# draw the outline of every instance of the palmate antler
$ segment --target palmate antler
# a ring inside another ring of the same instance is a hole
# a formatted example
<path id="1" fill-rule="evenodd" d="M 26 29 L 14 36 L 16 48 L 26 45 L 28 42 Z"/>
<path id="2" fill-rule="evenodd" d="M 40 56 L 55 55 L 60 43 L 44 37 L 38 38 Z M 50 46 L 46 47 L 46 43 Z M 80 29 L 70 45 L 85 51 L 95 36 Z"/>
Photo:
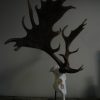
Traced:
<path id="1" fill-rule="evenodd" d="M 71 9 L 75 9 L 76 8 L 72 6 L 68 6 L 64 7 L 61 5 L 63 4 L 65 0 L 58 0 L 54 1 L 50 0 L 45 1 L 41 1 L 41 5 L 42 5 L 41 9 L 38 9 L 36 5 L 35 8 L 37 12 L 39 20 L 39 25 L 36 25 L 34 21 L 33 12 L 31 5 L 29 1 L 29 0 L 28 1 L 29 15 L 32 26 L 31 30 L 30 28 L 29 30 L 25 25 L 24 21 L 25 17 L 22 18 L 22 25 L 25 30 L 26 30 L 27 34 L 25 37 L 21 38 L 13 38 L 9 39 L 4 43 L 6 44 L 12 42 L 16 42 L 15 46 L 14 44 L 15 50 L 15 51 L 19 50 L 22 47 L 29 47 L 43 50 L 44 51 L 50 55 L 57 63 L 60 67 L 59 71 L 62 73 L 75 73 L 83 69 L 82 68 L 81 66 L 79 69 L 74 69 L 70 68 L 68 60 L 68 58 L 70 54 L 78 51 L 78 50 L 71 52 L 69 51 L 69 47 L 72 42 L 83 29 L 86 19 L 78 28 L 71 32 L 71 33 L 67 38 L 64 34 L 64 31 L 65 27 L 62 31 L 62 35 L 65 41 L 66 45 L 66 50 L 65 55 L 60 54 L 64 59 L 65 62 L 64 63 L 54 54 L 60 49 L 60 45 L 59 44 L 58 48 L 54 49 L 51 48 L 51 43 L 52 39 L 58 35 L 59 35 L 60 32 L 58 31 L 56 32 L 52 31 L 52 28 L 55 23 L 64 15 L 64 13 Z"/>

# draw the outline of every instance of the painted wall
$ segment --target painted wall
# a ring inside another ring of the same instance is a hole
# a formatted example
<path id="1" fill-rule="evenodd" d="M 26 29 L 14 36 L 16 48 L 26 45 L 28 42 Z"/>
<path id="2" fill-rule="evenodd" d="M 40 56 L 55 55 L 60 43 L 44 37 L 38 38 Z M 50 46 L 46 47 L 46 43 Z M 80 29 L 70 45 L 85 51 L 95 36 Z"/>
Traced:
<path id="1" fill-rule="evenodd" d="M 28 48 L 22 48 L 17 52 L 16 53 L 13 49 L 13 43 L 10 44 L 5 46 L 4 43 L 6 40 L 12 37 L 22 37 L 26 34 L 23 28 L 22 29 L 21 20 L 24 15 L 26 16 L 25 24 L 26 22 L 27 27 L 31 27 L 31 26 L 28 14 L 27 4 L 26 0 L 0 0 L 0 95 L 21 96 L 50 96 L 48 97 L 54 96 L 54 92 L 52 86 L 53 81 L 53 77 L 52 73 L 49 72 L 50 68 L 56 64 L 53 60 L 52 58 L 42 51 L 36 49 Z M 100 0 L 65 0 L 67 1 L 63 4 L 65 5 L 69 5 L 69 4 L 77 7 L 77 9 L 76 10 L 72 10 L 67 13 L 53 26 L 53 30 L 57 30 L 61 27 L 62 29 L 67 23 L 69 26 L 65 32 L 67 36 L 72 29 L 74 29 L 86 18 L 88 19 L 87 24 L 85 28 L 77 38 L 75 39 L 70 48 L 70 50 L 74 50 L 78 48 L 80 48 L 79 52 L 75 54 L 71 55 L 69 60 L 73 68 L 77 68 L 82 64 L 84 64 L 84 70 L 76 74 L 67 74 L 67 79 L 68 97 L 76 97 L 99 96 L 100 94 L 100 71 L 100 62 L 99 64 L 100 58 L 100 5 Z M 60 41 L 62 43 L 61 50 L 59 53 L 63 53 L 64 51 L 64 44 L 62 39 L 59 35 L 52 43 L 52 46 L 56 48 Z M 39 4 L 39 0 L 31 0 L 31 5 Z M 35 14 L 34 16 L 37 24 L 38 24 L 38 21 Z"/>

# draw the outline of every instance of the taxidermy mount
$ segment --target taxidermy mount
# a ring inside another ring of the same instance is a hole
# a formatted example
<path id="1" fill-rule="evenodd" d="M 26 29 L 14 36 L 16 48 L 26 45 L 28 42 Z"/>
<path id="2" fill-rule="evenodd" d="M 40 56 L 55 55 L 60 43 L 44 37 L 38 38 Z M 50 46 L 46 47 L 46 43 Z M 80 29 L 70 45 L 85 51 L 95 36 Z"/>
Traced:
<path id="1" fill-rule="evenodd" d="M 34 20 L 33 11 L 30 3 L 29 0 L 27 0 L 28 4 L 29 14 L 30 20 L 32 27 L 31 29 L 28 29 L 25 24 L 24 22 L 25 18 L 25 16 L 23 16 L 22 21 L 22 25 L 23 27 L 26 31 L 27 35 L 25 37 L 21 38 L 13 38 L 9 39 L 4 43 L 7 44 L 13 42 L 17 43 L 14 45 L 15 49 L 13 50 L 17 51 L 22 47 L 34 48 L 42 50 L 51 56 L 56 62 L 59 66 L 59 72 L 62 73 L 76 73 L 82 70 L 83 69 L 83 65 L 81 66 L 77 69 L 73 69 L 70 65 L 68 60 L 70 55 L 74 53 L 78 52 L 79 49 L 78 49 L 74 51 L 70 51 L 69 48 L 74 39 L 77 37 L 84 28 L 84 26 L 87 24 L 85 23 L 87 19 L 86 19 L 75 29 L 71 31 L 69 36 L 65 36 L 64 31 L 68 26 L 66 25 L 62 30 L 61 27 L 58 31 L 54 32 L 52 29 L 53 25 L 68 11 L 76 8 L 73 6 L 62 6 L 62 4 L 67 0 L 58 0 L 54 1 L 50 0 L 43 1 L 41 0 L 41 5 L 42 5 L 40 9 L 39 10 L 36 4 L 35 9 L 37 13 L 39 21 L 39 25 L 36 25 Z M 63 40 L 64 38 L 65 46 L 65 53 L 63 54 L 59 54 L 64 60 L 64 62 L 61 61 L 61 60 L 54 54 L 60 50 L 60 44 L 57 49 L 52 49 L 51 44 L 52 39 L 53 39 L 60 34 L 62 34 Z"/>
<path id="2" fill-rule="evenodd" d="M 63 29 L 59 28 L 59 30 L 55 32 L 52 29 L 53 25 L 59 20 L 61 19 L 64 14 L 68 11 L 72 9 L 73 9 L 77 8 L 73 6 L 63 6 L 63 3 L 67 0 L 54 0 L 56 1 L 48 0 L 44 1 L 40 0 L 41 2 L 41 7 L 39 10 L 36 4 L 35 7 L 35 9 L 37 13 L 39 21 L 39 25 L 36 25 L 35 20 L 34 22 L 34 17 L 33 15 L 34 13 L 29 0 L 27 0 L 28 4 L 29 16 L 32 27 L 31 29 L 28 29 L 25 24 L 24 19 L 25 21 L 25 16 L 23 16 L 22 21 L 22 25 L 25 30 L 27 34 L 25 37 L 21 38 L 13 38 L 9 39 L 4 43 L 7 44 L 13 42 L 15 42 L 15 46 L 14 44 L 15 49 L 13 50 L 17 51 L 22 47 L 34 48 L 39 49 L 45 52 L 53 58 L 58 65 L 52 67 L 50 71 L 54 73 L 55 79 L 54 83 L 55 95 L 55 100 L 56 100 L 56 91 L 58 90 L 62 93 L 63 97 L 63 100 L 65 100 L 65 96 L 67 92 L 66 89 L 66 73 L 76 73 L 84 69 L 82 64 L 78 69 L 74 69 L 71 67 L 70 66 L 69 61 L 69 57 L 70 55 L 75 53 L 78 52 L 79 49 L 72 51 L 69 50 L 69 48 L 71 44 L 74 40 L 81 32 L 84 28 L 85 24 L 86 26 L 86 20 L 88 19 L 84 19 L 84 21 L 75 29 L 70 32 L 69 36 L 65 36 L 65 30 L 68 26 L 67 24 Z M 59 35 L 60 33 L 65 43 L 65 53 L 63 54 L 59 54 L 59 56 L 61 56 L 63 58 L 64 62 L 59 58 L 56 55 L 56 54 L 60 49 L 60 45 L 55 49 L 54 50 L 51 46 L 51 43 L 54 38 Z"/>

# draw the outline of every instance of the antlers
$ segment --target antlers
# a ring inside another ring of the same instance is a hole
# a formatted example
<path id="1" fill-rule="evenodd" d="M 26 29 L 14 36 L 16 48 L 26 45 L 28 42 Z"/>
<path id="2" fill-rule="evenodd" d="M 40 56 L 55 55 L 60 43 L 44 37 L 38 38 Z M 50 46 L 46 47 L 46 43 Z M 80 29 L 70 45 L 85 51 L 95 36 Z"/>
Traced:
<path id="1" fill-rule="evenodd" d="M 63 66 L 65 67 L 60 68 L 60 72 L 64 73 L 68 71 L 70 73 L 75 73 L 82 70 L 83 69 L 83 65 L 77 69 L 73 69 L 70 67 L 68 59 L 71 54 L 78 52 L 79 48 L 77 50 L 73 51 L 69 51 L 69 48 L 72 42 L 79 34 L 84 28 L 85 24 L 86 25 L 85 21 L 86 23 L 86 19 L 85 19 L 80 26 L 78 26 L 75 30 L 71 31 L 70 35 L 67 37 L 64 35 L 64 31 L 66 28 L 65 26 L 62 31 L 60 32 L 62 32 L 62 36 L 65 42 L 65 46 L 66 50 L 65 48 L 65 54 L 64 55 L 62 54 L 59 55 L 62 56 L 64 60 Z"/>
<path id="2" fill-rule="evenodd" d="M 16 42 L 15 46 L 14 44 L 15 50 L 15 51 L 19 50 L 22 47 L 29 47 L 43 50 L 44 51 L 50 55 L 57 63 L 60 67 L 59 71 L 62 73 L 75 73 L 82 70 L 83 68 L 83 66 L 77 69 L 73 69 L 70 67 L 68 59 L 70 54 L 75 53 L 79 50 L 78 49 L 72 52 L 69 51 L 69 47 L 72 42 L 79 34 L 84 28 L 86 20 L 86 18 L 82 23 L 82 24 L 78 26 L 79 27 L 72 31 L 71 32 L 70 34 L 67 38 L 64 34 L 64 30 L 65 30 L 67 26 L 63 28 L 63 30 L 60 29 L 60 32 L 59 31 L 55 32 L 52 29 L 53 25 L 64 15 L 64 13 L 71 9 L 75 9 L 76 8 L 72 6 L 68 6 L 64 7 L 61 5 L 63 4 L 65 0 L 58 0 L 54 1 L 50 0 L 45 1 L 41 1 L 41 5 L 42 5 L 41 9 L 38 9 L 36 5 L 35 8 L 37 12 L 39 20 L 39 25 L 36 25 L 34 21 L 33 12 L 31 5 L 29 1 L 29 0 L 28 1 L 28 5 L 30 21 L 32 25 L 32 28 L 30 29 L 27 28 L 24 22 L 25 18 L 24 16 L 22 19 L 22 25 L 25 30 L 26 30 L 27 34 L 25 37 L 21 38 L 13 38 L 9 39 L 4 43 L 7 44 L 11 42 Z M 62 56 L 64 60 L 64 64 L 55 54 L 56 52 L 60 50 L 60 44 L 57 49 L 52 49 L 50 44 L 51 44 L 52 39 L 56 37 L 60 33 L 62 33 L 62 36 L 65 42 L 66 50 L 64 55 L 62 54 L 59 55 Z"/>

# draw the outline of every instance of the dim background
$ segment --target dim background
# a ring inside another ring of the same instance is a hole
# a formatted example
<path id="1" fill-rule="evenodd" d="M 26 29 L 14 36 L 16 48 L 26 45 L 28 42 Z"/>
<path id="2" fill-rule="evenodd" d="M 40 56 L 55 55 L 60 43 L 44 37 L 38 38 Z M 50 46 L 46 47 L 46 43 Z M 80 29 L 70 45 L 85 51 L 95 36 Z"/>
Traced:
<path id="1" fill-rule="evenodd" d="M 15 52 L 13 47 L 14 43 L 8 44 L 9 45 L 4 45 L 4 43 L 7 39 L 15 37 L 23 37 L 27 34 L 26 33 L 21 24 L 22 17 L 25 16 L 25 23 L 28 28 L 31 28 L 31 25 L 28 13 L 28 9 L 27 2 L 26 0 L 0 0 L 0 95 L 9 96 L 22 96 L 43 97 L 53 97 L 54 95 L 54 91 L 52 87 L 53 81 L 53 74 L 49 72 L 50 68 L 56 64 L 54 60 L 44 52 L 40 50 L 32 48 L 22 48 L 17 52 Z M 56 23 L 54 24 L 53 29 L 55 31 L 59 30 L 60 26 L 62 29 L 65 25 L 69 25 L 69 26 L 65 31 L 66 37 L 70 32 L 70 31 L 74 29 L 79 26 L 86 17 L 87 19 L 87 24 L 84 29 L 81 33 L 73 42 L 70 47 L 70 50 L 74 50 L 80 47 L 79 51 L 75 54 L 71 55 L 69 61 L 71 65 L 72 68 L 77 68 L 83 64 L 84 66 L 84 70 L 78 73 L 74 74 L 66 74 L 67 76 L 67 89 L 68 93 L 67 96 L 70 97 L 80 97 L 78 98 L 87 97 L 100 97 L 100 0 L 66 0 L 63 6 L 72 5 L 78 8 L 74 10 L 70 10 L 69 12 L 65 13 L 63 17 Z M 58 35 L 52 42 L 52 47 L 55 48 L 59 45 L 60 42 L 61 46 L 61 50 L 57 54 L 65 52 L 64 51 L 64 42 L 61 36 L 62 35 Z M 30 0 L 32 6 L 34 11 L 34 16 L 36 24 L 39 24 L 38 20 L 37 15 L 34 9 L 34 5 L 38 5 L 39 9 L 41 7 L 39 0 Z"/>

